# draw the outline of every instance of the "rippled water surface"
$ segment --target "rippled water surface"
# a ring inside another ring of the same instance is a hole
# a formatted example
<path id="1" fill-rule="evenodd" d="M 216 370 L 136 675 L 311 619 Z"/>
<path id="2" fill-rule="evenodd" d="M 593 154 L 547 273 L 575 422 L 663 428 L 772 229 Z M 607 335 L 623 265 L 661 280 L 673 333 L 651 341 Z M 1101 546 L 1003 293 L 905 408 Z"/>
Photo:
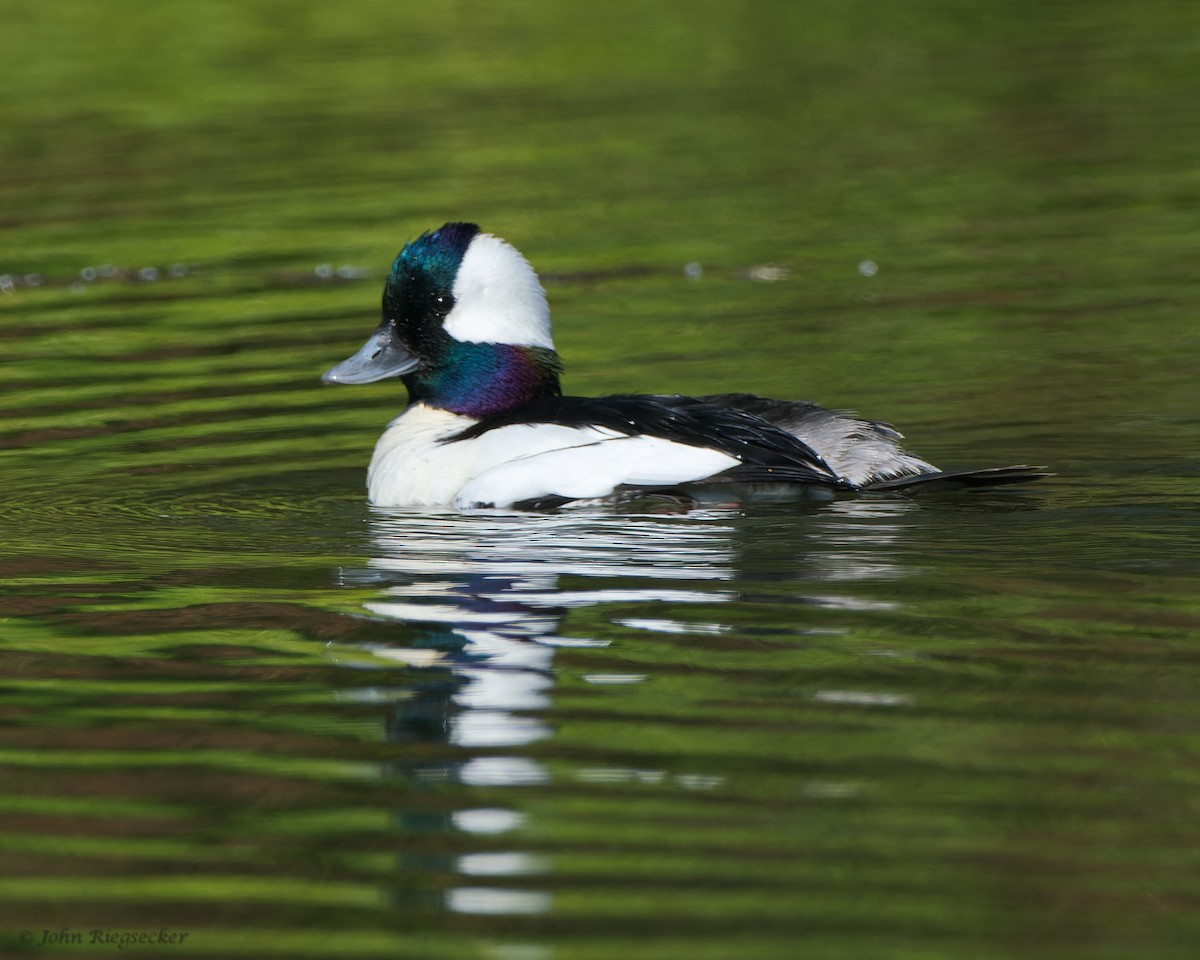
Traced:
<path id="1" fill-rule="evenodd" d="M 855 3 L 410 5 L 357 0 L 342 4 L 6 5 L 0 112 L 0 513 L 0 951 L 45 956 L 138 951 L 151 956 L 718 960 L 740 958 L 1190 958 L 1200 942 L 1200 472 L 1199 274 L 1200 20 L 1190 3 L 934 4 L 915 12 Z M 373 325 L 383 271 L 403 240 L 460 217 L 515 241 L 544 275 L 571 391 L 750 391 L 820 401 L 900 423 L 916 452 L 946 466 L 1047 462 L 1059 476 L 1022 490 L 909 498 L 456 514 L 370 510 L 362 486 L 371 444 L 404 399 L 400 384 L 322 389 L 319 372 L 357 347 Z"/>

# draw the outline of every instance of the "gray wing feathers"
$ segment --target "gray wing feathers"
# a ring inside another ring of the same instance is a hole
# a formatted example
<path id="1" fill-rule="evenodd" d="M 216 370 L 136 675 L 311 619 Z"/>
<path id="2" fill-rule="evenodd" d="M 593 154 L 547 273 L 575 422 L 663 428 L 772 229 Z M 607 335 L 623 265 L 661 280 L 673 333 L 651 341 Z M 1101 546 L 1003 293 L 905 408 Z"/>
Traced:
<path id="1" fill-rule="evenodd" d="M 903 436 L 890 424 L 862 419 L 847 411 L 830 410 L 806 401 L 782 401 L 745 394 L 726 394 L 703 397 L 706 402 L 733 407 L 762 418 L 795 435 L 809 446 L 841 477 L 860 489 L 873 483 L 939 472 L 937 467 L 905 451 L 898 442 Z"/>

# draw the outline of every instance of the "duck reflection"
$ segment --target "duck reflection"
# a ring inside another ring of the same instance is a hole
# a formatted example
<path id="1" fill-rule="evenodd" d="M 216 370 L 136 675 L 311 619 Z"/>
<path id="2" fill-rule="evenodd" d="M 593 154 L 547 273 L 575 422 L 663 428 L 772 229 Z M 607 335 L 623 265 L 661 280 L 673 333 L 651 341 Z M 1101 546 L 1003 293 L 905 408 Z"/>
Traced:
<path id="1" fill-rule="evenodd" d="M 376 595 L 362 604 L 374 628 L 357 649 L 405 670 L 403 685 L 374 692 L 389 708 L 386 736 L 391 743 L 407 745 L 385 772 L 411 787 L 411 802 L 397 818 L 405 833 L 461 838 L 450 844 L 432 844 L 437 853 L 404 857 L 405 901 L 426 900 L 432 885 L 439 906 L 458 913 L 514 914 L 543 912 L 550 907 L 550 894 L 528 886 L 548 865 L 534 850 L 515 850 L 503 838 L 525 822 L 511 789 L 534 791 L 551 783 L 552 773 L 539 758 L 536 744 L 553 733 L 546 719 L 552 706 L 555 658 L 563 648 L 606 648 L 610 639 L 570 629 L 600 623 L 602 633 L 641 631 L 713 636 L 734 631 L 735 610 L 727 622 L 700 622 L 682 612 L 688 604 L 702 604 L 710 621 L 714 604 L 754 602 L 753 585 L 792 579 L 806 584 L 792 595 L 793 602 L 865 610 L 866 599 L 843 587 L 847 582 L 904 575 L 889 559 L 894 541 L 904 533 L 908 501 L 859 501 L 829 503 L 814 512 L 770 511 L 758 515 L 718 509 L 665 514 L 598 512 L 440 514 L 376 511 L 370 517 L 372 555 L 364 569 L 342 571 L 347 586 L 370 586 Z M 585 769 L 571 772 L 577 783 L 664 782 L 662 770 Z M 596 685 L 636 683 L 641 675 L 594 669 L 578 678 Z M 672 777 L 669 783 L 681 789 L 710 789 L 724 778 L 703 772 Z M 573 610 L 621 603 L 619 617 L 569 616 Z M 652 603 L 648 616 L 629 616 L 629 604 Z M 476 806 L 461 807 L 464 793 L 478 798 Z M 791 621 L 780 630 L 798 632 Z"/>
<path id="2" fill-rule="evenodd" d="M 343 570 L 346 585 L 371 585 L 380 595 L 363 606 L 374 622 L 403 627 L 356 647 L 408 670 L 403 689 L 375 690 L 375 696 L 392 702 L 386 734 L 390 743 L 411 745 L 387 772 L 424 791 L 458 783 L 487 795 L 496 788 L 539 787 L 552 779 L 541 761 L 521 750 L 552 734 L 544 718 L 551 704 L 554 656 L 560 648 L 607 647 L 607 639 L 563 633 L 564 618 L 571 609 L 618 602 L 721 603 L 735 598 L 726 585 L 734 577 L 733 515 L 716 512 L 658 515 L 483 512 L 460 515 L 375 511 L 369 520 L 373 555 L 364 570 Z M 544 872 L 545 864 L 536 854 L 493 846 L 524 822 L 521 812 L 500 805 L 436 811 L 432 803 L 427 810 L 406 809 L 398 818 L 405 831 L 468 834 L 475 838 L 472 851 L 453 857 L 405 857 L 404 872 L 448 872 L 457 877 L 440 895 L 444 907 L 454 912 L 494 914 L 537 913 L 549 908 L 549 894 L 512 883 L 516 878 Z M 582 677 L 593 683 L 627 682 L 638 678 L 599 672 Z"/>

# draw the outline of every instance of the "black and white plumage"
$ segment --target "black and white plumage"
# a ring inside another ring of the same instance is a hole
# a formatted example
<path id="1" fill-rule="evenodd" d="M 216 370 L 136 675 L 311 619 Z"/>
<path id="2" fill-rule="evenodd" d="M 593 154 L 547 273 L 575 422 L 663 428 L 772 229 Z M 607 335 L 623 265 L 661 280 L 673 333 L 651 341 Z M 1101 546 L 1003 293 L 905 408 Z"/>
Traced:
<path id="1" fill-rule="evenodd" d="M 326 383 L 364 383 L 399 375 L 409 391 L 409 404 L 379 439 L 368 472 L 368 493 L 373 504 L 399 506 L 506 507 L 603 499 L 651 490 L 685 496 L 731 484 L 764 484 L 825 491 L 869 491 L 1006 484 L 1047 476 L 1040 468 L 1018 466 L 947 473 L 901 449 L 899 433 L 889 425 L 807 403 L 775 400 L 749 395 L 563 397 L 545 295 L 532 268 L 512 246 L 468 223 L 450 223 L 407 244 L 397 256 L 385 285 L 382 323 L 359 352 L 323 375 Z"/>

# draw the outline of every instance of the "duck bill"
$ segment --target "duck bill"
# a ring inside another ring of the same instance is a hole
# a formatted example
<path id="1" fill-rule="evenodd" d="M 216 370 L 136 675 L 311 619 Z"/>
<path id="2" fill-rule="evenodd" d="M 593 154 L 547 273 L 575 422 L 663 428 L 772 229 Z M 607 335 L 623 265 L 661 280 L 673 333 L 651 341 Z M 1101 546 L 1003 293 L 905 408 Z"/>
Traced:
<path id="1" fill-rule="evenodd" d="M 364 384 L 402 375 L 416 369 L 420 362 L 396 337 L 394 327 L 390 324 L 385 324 L 378 329 L 355 354 L 325 372 L 321 379 L 324 384 Z"/>

